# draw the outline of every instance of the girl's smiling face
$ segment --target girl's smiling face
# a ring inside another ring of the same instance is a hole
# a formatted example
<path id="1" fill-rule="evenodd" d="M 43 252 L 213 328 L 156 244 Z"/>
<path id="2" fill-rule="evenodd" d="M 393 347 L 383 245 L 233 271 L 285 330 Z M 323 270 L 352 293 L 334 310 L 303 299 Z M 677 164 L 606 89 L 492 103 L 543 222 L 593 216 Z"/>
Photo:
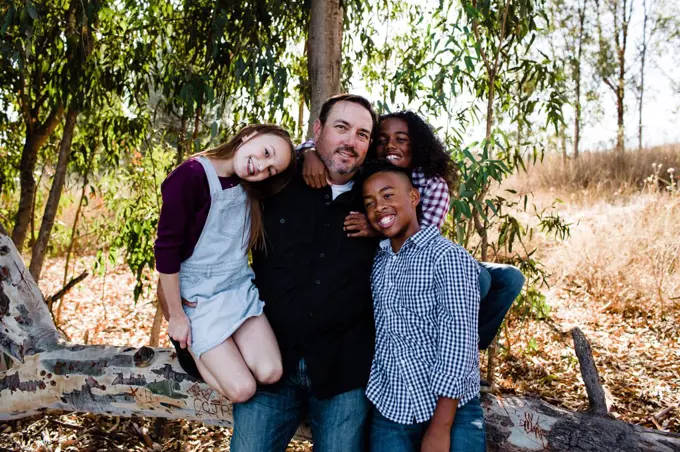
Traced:
<path id="1" fill-rule="evenodd" d="M 292 150 L 286 141 L 282 138 L 276 135 L 270 134 L 255 134 L 244 137 L 242 145 L 236 150 L 233 160 L 235 173 L 238 177 L 249 182 L 257 182 L 268 178 L 286 170 L 290 164 L 292 157 Z"/>
<path id="2" fill-rule="evenodd" d="M 410 168 L 412 161 L 411 146 L 408 125 L 404 120 L 397 118 L 389 118 L 380 122 L 378 129 L 378 135 L 376 143 L 376 149 L 377 157 L 388 161 L 394 165 L 403 168 Z"/>

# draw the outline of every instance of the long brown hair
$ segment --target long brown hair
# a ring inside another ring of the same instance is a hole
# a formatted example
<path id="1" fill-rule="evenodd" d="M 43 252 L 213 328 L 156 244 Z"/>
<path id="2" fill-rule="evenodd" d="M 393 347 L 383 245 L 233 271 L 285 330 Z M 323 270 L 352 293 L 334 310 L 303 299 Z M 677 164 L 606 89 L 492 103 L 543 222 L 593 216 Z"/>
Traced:
<path id="1" fill-rule="evenodd" d="M 247 195 L 250 214 L 250 227 L 248 239 L 248 250 L 265 248 L 265 239 L 262 208 L 262 200 L 275 194 L 282 190 L 291 179 L 295 158 L 293 151 L 293 145 L 289 133 L 280 126 L 272 124 L 252 124 L 244 127 L 227 142 L 218 146 L 196 154 L 211 158 L 228 160 L 233 158 L 237 150 L 243 143 L 245 138 L 253 134 L 262 135 L 274 135 L 284 139 L 290 147 L 291 160 L 287 169 L 273 176 L 256 183 L 249 182 L 243 179 L 239 180 Z"/>

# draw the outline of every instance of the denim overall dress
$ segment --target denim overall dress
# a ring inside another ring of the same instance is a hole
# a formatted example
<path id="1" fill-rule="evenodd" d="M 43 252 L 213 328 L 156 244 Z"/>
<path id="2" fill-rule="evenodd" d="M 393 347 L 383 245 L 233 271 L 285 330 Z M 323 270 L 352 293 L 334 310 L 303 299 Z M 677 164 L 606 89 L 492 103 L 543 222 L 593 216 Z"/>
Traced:
<path id="1" fill-rule="evenodd" d="M 196 157 L 204 169 L 210 186 L 211 204 L 206 222 L 192 255 L 181 264 L 179 275 L 181 298 L 196 303 L 196 307 L 182 306 L 191 323 L 192 351 L 197 358 L 207 351 L 219 345 L 232 335 L 248 318 L 262 314 L 264 302 L 260 300 L 258 291 L 253 282 L 254 274 L 248 263 L 247 246 L 250 222 L 246 193 L 240 185 L 223 190 L 215 169 L 210 161 L 204 156 Z"/>

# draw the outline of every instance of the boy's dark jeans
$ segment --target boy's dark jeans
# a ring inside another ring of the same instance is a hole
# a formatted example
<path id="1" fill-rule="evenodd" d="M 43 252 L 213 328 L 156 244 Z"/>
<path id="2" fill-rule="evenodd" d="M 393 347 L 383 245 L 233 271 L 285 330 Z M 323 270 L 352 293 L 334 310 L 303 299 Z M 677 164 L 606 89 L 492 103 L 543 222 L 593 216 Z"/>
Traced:
<path id="1" fill-rule="evenodd" d="M 416 452 L 420 451 L 422 440 L 429 422 L 406 425 L 394 422 L 386 418 L 373 408 L 370 432 L 370 444 L 369 451 L 374 452 Z M 457 410 L 451 434 L 451 452 L 486 452 L 486 437 L 484 413 L 481 407 L 479 397 L 476 397 Z"/>
<path id="2" fill-rule="evenodd" d="M 525 281 L 523 274 L 514 266 L 492 263 L 481 262 L 479 279 L 480 285 L 480 307 L 478 323 L 479 327 L 479 350 L 485 350 L 491 344 L 512 304 L 521 291 Z"/>

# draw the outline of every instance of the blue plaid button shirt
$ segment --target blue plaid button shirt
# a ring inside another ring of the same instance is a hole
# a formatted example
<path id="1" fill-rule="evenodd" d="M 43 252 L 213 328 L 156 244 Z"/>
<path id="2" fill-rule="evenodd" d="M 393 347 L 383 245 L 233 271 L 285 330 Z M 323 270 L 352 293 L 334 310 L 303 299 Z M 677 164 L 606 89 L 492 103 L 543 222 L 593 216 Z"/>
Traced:
<path id="1" fill-rule="evenodd" d="M 392 251 L 389 240 L 382 241 L 374 261 L 371 278 L 376 330 L 376 342 L 374 358 L 367 388 L 367 396 L 383 416 L 397 423 L 406 424 L 425 422 L 432 417 L 439 397 L 458 399 L 460 407 L 479 394 L 480 382 L 478 351 L 478 314 L 480 298 L 478 278 L 479 266 L 466 250 L 441 236 L 436 226 L 431 225 L 408 238 L 397 254 Z"/>

